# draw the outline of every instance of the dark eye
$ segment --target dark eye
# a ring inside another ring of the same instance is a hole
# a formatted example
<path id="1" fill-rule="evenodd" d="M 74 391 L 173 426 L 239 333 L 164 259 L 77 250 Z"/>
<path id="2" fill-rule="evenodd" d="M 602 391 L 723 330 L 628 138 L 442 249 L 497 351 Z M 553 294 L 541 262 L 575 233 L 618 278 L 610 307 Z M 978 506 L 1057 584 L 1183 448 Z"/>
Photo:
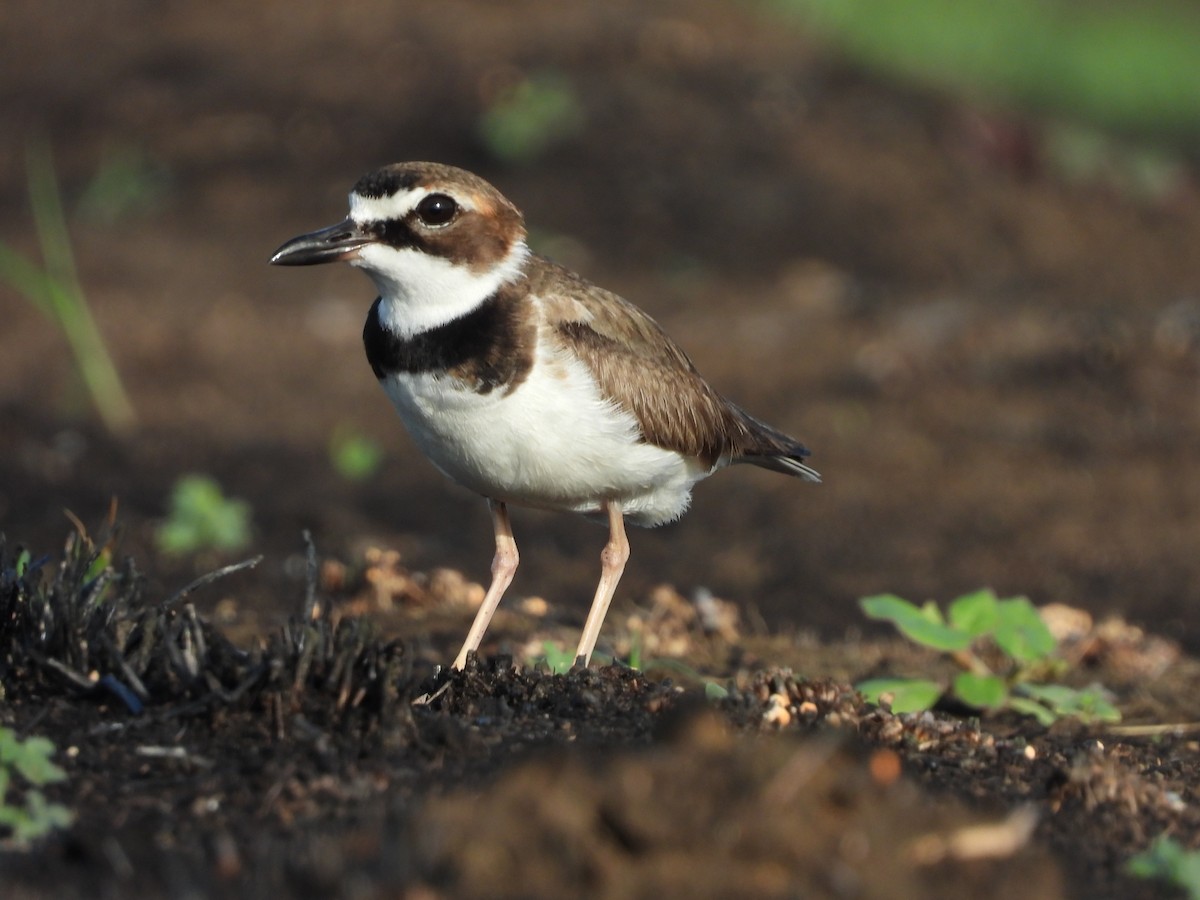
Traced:
<path id="1" fill-rule="evenodd" d="M 434 227 L 446 225 L 457 215 L 459 208 L 457 202 L 451 197 L 444 194 L 430 194 L 422 199 L 416 207 L 416 214 L 423 225 Z"/>

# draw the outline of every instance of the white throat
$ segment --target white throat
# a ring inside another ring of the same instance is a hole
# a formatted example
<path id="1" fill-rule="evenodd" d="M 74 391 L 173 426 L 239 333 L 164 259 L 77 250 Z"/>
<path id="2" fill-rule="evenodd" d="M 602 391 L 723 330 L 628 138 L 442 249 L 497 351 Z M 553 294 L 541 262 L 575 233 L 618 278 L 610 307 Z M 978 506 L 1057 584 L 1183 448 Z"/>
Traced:
<path id="1" fill-rule="evenodd" d="M 381 298 L 379 313 L 381 326 L 400 337 L 411 337 L 459 318 L 477 307 L 504 285 L 523 276 L 523 267 L 530 250 L 523 241 L 518 241 L 499 264 L 481 274 L 468 268 L 411 248 L 399 249 L 380 244 L 370 244 L 361 248 L 350 264 L 364 270 L 378 288 Z"/>

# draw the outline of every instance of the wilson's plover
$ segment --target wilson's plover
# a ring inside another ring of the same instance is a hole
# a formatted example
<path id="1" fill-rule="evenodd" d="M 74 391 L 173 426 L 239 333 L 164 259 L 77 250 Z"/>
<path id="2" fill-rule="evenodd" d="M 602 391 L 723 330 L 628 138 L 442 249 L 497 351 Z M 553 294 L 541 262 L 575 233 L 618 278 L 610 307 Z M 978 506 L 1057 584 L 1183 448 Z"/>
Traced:
<path id="1" fill-rule="evenodd" d="M 601 554 L 601 576 L 576 654 L 589 662 L 610 602 L 630 552 L 623 522 L 653 527 L 677 519 L 688 506 L 693 484 L 729 464 L 748 463 L 815 482 L 820 475 L 802 461 L 810 454 L 801 443 L 754 418 L 718 394 L 653 319 L 632 304 L 529 250 L 522 213 L 490 184 L 465 170 L 421 161 L 386 166 L 361 177 L 350 194 L 350 216 L 341 223 L 288 241 L 270 258 L 274 265 L 304 265 L 343 261 L 366 272 L 380 292 L 368 316 L 363 335 L 368 362 L 418 446 L 445 475 L 489 500 L 496 544 L 491 583 L 454 666 L 461 669 L 480 641 L 519 563 L 507 507 L 512 504 L 575 512 L 607 520 L 610 537 Z"/>

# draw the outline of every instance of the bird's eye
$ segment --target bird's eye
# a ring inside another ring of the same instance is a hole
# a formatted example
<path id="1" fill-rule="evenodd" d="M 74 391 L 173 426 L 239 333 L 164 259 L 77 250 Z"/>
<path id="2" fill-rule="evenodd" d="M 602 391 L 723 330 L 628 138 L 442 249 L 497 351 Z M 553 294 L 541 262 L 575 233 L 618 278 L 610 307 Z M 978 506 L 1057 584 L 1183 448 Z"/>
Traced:
<path id="1" fill-rule="evenodd" d="M 435 193 L 428 195 L 421 200 L 416 207 L 416 214 L 423 225 L 430 227 L 437 227 L 446 225 L 453 220 L 459 211 L 459 207 L 456 201 L 448 195 Z"/>

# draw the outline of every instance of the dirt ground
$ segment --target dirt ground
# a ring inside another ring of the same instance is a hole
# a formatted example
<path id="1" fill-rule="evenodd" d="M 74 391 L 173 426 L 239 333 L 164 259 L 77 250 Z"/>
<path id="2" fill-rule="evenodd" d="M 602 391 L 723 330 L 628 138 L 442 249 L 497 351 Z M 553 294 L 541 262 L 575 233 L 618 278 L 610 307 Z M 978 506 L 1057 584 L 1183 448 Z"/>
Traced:
<path id="1" fill-rule="evenodd" d="M 86 406 L 61 335 L 15 294 L 0 288 L 0 532 L 58 566 L 70 511 L 98 535 L 113 497 L 119 501 L 120 547 L 143 575 L 141 604 L 154 604 L 226 558 L 168 559 L 153 544 L 171 486 L 184 472 L 207 472 L 253 507 L 257 566 L 194 592 L 211 656 L 180 677 L 174 656 L 153 664 L 147 712 L 55 677 L 17 640 L 5 647 L 0 723 L 54 739 L 70 781 L 52 792 L 78 814 L 67 835 L 31 852 L 0 855 L 5 896 L 547 896 L 996 896 L 1161 897 L 1161 887 L 1122 875 L 1125 861 L 1163 831 L 1196 847 L 1197 684 L 1200 504 L 1200 194 L 1187 161 L 1153 192 L 1134 190 L 1110 167 L 1080 179 L 1053 154 L 1046 124 L 868 77 L 755 6 L 692 2 L 255 4 L 15 3 L 0 9 L 0 241 L 37 253 L 23 171 L 27 140 L 49 140 L 69 207 L 79 275 L 140 416 L 132 435 L 108 436 Z M 471 617 L 453 573 L 484 579 L 492 545 L 484 502 L 443 480 L 409 443 L 363 359 L 360 331 L 373 289 L 349 269 L 272 270 L 265 260 L 285 238 L 341 219 L 349 186 L 368 168 L 399 159 L 437 159 L 479 171 L 524 209 L 539 247 L 651 311 L 727 396 L 809 444 L 826 483 L 815 487 L 741 469 L 706 481 L 680 524 L 631 535 L 632 558 L 599 649 L 627 659 L 633 620 L 654 619 L 657 599 L 706 589 L 740 609 L 740 628 L 720 636 L 683 623 L 657 652 L 687 665 L 640 674 L 618 666 L 554 677 L 527 664 L 542 639 L 571 641 L 596 578 L 603 532 L 580 520 L 518 510 L 513 517 L 523 564 L 477 668 L 453 677 L 440 673 Z M 882 591 L 942 600 L 982 585 L 1132 623 L 1093 631 L 1075 679 L 1111 687 L 1128 724 L 1181 725 L 1151 737 L 1063 723 L 1047 731 L 1014 718 L 899 717 L 863 706 L 847 685 L 867 675 L 934 665 L 865 625 L 854 600 Z M 508 85 L 553 75 L 574 87 L 583 125 L 528 164 L 501 163 L 480 138 L 479 121 Z M 136 152 L 158 176 L 143 208 L 114 219 L 74 212 L 98 170 Z M 325 561 L 319 588 L 328 640 L 355 665 L 299 670 L 295 617 L 306 593 L 304 528 Z M 365 433 L 387 449 L 383 468 L 367 483 L 347 482 L 329 464 L 328 441 L 339 427 Z M 1001 836 L 984 858 L 966 858 L 957 839 L 982 821 Z M 695 671 L 730 686 L 726 700 L 705 703 Z M 399 563 L 367 565 L 369 547 L 399 551 Z"/>

